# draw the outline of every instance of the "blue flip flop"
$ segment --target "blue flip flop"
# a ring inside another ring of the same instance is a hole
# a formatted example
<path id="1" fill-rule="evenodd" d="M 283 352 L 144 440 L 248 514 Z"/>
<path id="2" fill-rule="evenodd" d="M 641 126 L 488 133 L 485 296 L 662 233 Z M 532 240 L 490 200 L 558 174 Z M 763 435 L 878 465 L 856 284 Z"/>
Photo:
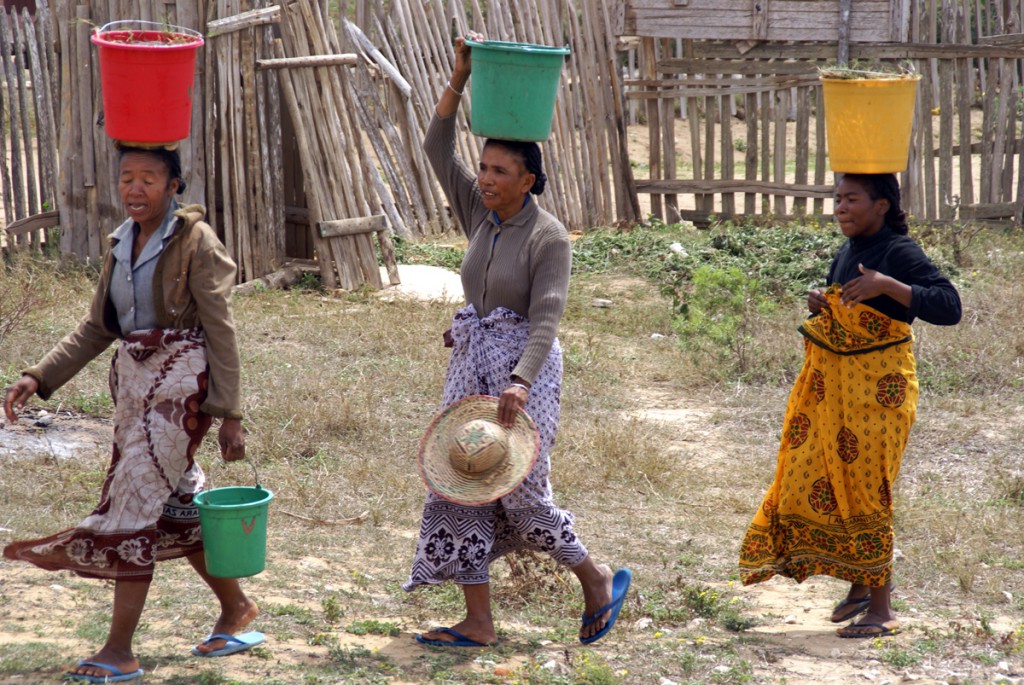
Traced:
<path id="1" fill-rule="evenodd" d="M 265 642 L 265 635 L 258 631 L 251 631 L 236 636 L 225 634 L 211 634 L 202 641 L 204 645 L 218 639 L 225 640 L 227 644 L 223 647 L 209 652 L 202 652 L 197 647 L 193 647 L 192 654 L 202 657 L 221 657 L 244 651 Z"/>
<path id="2" fill-rule="evenodd" d="M 603 614 L 610 611 L 610 616 L 606 624 L 596 633 L 586 638 L 580 638 L 580 642 L 584 644 L 590 644 L 604 637 L 614 625 L 624 602 L 631 582 L 631 573 L 628 569 L 624 568 L 616 572 L 613 578 L 612 601 L 589 616 L 584 613 L 582 617 L 582 626 L 587 626 L 599 620 Z"/>
<path id="3" fill-rule="evenodd" d="M 452 641 L 425 638 L 422 634 L 416 634 L 415 639 L 422 644 L 440 647 L 468 647 L 485 648 L 495 646 L 475 641 L 471 639 L 451 628 L 446 627 L 442 627 L 429 631 L 445 633 L 456 639 Z"/>
<path id="4" fill-rule="evenodd" d="M 110 672 L 110 675 L 101 676 L 95 675 L 77 674 L 70 671 L 64 674 L 63 679 L 80 682 L 97 683 L 124 682 L 143 677 L 144 670 L 140 668 L 132 672 L 124 672 L 112 665 L 91 661 L 81 660 L 77 662 L 78 667 L 86 666 L 104 669 Z"/>

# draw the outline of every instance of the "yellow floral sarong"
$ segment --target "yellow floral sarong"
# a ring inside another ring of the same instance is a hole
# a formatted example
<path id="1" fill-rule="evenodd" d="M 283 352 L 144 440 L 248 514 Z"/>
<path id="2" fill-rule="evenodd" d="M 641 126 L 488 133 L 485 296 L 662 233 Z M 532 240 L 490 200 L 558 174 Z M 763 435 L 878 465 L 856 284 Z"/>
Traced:
<path id="1" fill-rule="evenodd" d="M 918 391 L 910 325 L 884 315 L 862 303 L 848 309 L 839 299 L 839 287 L 834 285 L 825 293 L 829 306 L 800 325 L 805 339 L 805 361 L 788 401 L 775 478 L 744 537 L 740 552 L 741 577 L 746 586 L 780 574 L 801 582 L 811 575 L 829 575 L 848 582 L 876 587 L 890 583 L 893 547 L 892 506 L 891 492 L 915 416 Z"/>

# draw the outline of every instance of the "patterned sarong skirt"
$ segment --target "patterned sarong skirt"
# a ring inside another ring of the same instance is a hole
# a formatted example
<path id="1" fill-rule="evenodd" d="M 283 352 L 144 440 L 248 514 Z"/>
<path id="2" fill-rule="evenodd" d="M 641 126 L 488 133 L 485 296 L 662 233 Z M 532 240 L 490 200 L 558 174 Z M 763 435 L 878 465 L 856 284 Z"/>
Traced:
<path id="1" fill-rule="evenodd" d="M 778 574 L 802 581 L 812 575 L 828 575 L 848 582 L 877 587 L 890 582 L 893 550 L 892 489 L 915 417 L 918 392 L 911 327 L 862 304 L 849 308 L 839 302 L 839 289 L 833 285 L 826 294 L 829 306 L 803 323 L 800 329 L 805 338 L 805 361 L 789 397 L 775 477 L 741 544 L 740 567 L 743 584 L 753 584 Z"/>
<path id="2" fill-rule="evenodd" d="M 155 561 L 187 556 L 203 549 L 194 494 L 202 489 L 205 476 L 193 457 L 212 420 L 199 409 L 206 396 L 208 374 L 204 334 L 199 328 L 187 330 L 156 329 L 134 332 L 119 342 L 111 367 L 111 394 L 116 404 L 113 453 L 97 507 L 75 527 L 41 539 L 11 543 L 4 550 L 4 557 L 27 561 L 47 570 L 71 570 L 84 577 L 124 580 L 151 580 Z"/>
<path id="3" fill-rule="evenodd" d="M 488 566 L 494 560 L 512 551 L 524 548 L 546 553 L 561 564 L 574 566 L 586 559 L 587 551 L 573 531 L 573 515 L 555 506 L 549 481 L 550 455 L 558 429 L 563 356 L 557 339 L 550 353 L 530 392 L 525 409 L 537 425 L 540 435 L 540 451 L 534 466 L 522 484 L 500 500 L 481 506 L 459 505 L 428 492 L 422 516 L 420 533 L 409 579 L 403 587 L 408 591 L 425 584 L 438 584 L 450 579 L 460 584 L 480 584 L 489 582 Z M 529 332 L 529 320 L 501 306 L 481 320 L 471 305 L 456 312 L 451 331 L 453 346 L 444 389 L 444 407 L 467 396 L 479 394 L 498 396 L 509 384 L 509 378 L 524 350 Z"/>

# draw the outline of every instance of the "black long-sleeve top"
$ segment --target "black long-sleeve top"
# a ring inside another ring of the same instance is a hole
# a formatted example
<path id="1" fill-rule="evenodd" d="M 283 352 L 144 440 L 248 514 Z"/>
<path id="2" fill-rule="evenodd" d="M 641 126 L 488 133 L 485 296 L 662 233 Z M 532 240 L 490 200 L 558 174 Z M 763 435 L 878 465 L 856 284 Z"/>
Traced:
<path id="1" fill-rule="evenodd" d="M 959 293 L 950 281 L 942 275 L 916 242 L 908 236 L 898 234 L 885 225 L 879 232 L 869 237 L 850 238 L 840 249 L 829 268 L 828 283 L 844 284 L 861 275 L 858 268 L 859 263 L 912 287 L 912 297 L 909 309 L 885 294 L 862 302 L 896 320 L 912 323 L 916 317 L 936 325 L 954 325 L 961 320 L 962 308 Z"/>

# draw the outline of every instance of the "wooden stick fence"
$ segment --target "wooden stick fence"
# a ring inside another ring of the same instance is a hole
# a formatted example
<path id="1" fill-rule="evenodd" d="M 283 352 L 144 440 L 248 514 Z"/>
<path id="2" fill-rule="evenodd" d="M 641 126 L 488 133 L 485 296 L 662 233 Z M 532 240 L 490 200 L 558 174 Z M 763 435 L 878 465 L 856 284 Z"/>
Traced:
<path id="1" fill-rule="evenodd" d="M 6 222 L 25 219 L 45 209 L 60 210 L 61 250 L 94 260 L 102 254 L 105 236 L 124 218 L 116 187 L 117 153 L 104 133 L 97 54 L 89 39 L 92 29 L 125 18 L 161 21 L 198 30 L 208 37 L 197 68 L 191 137 L 179 145 L 189 186 L 185 201 L 201 203 L 238 264 L 240 281 L 266 274 L 304 245 L 321 247 L 320 222 L 385 215 L 391 233 L 412 238 L 449 231 L 455 226 L 421 149 L 422 137 L 453 63 L 451 34 L 480 30 L 495 39 L 571 46 L 572 54 L 564 70 L 552 136 L 544 146 L 550 193 L 543 200 L 573 231 L 640 217 L 626 146 L 625 108 L 613 30 L 615 0 L 539 0 L 529 3 L 503 3 L 492 0 L 423 3 L 416 0 L 362 0 L 355 15 L 362 25 L 327 13 L 325 7 L 306 2 L 257 7 L 244 0 L 223 0 L 203 5 L 187 0 L 169 4 L 161 0 L 104 0 L 89 5 L 58 1 L 53 17 L 42 1 L 30 37 L 20 23 L 0 22 L 4 104 L 18 103 L 10 115 L 17 125 L 3 142 L 20 162 L 0 166 Z M 322 97 L 333 118 L 306 123 L 303 137 L 331 147 L 291 146 L 291 127 L 299 127 L 279 104 L 286 72 L 302 108 L 301 86 L 330 84 L 331 91 Z M 472 166 L 478 161 L 481 141 L 469 132 L 469 97 L 459 119 L 458 149 Z M 358 55 L 355 65 L 298 67 L 272 60 L 331 56 Z M 306 33 L 293 33 L 274 46 L 275 24 L 286 25 L 294 8 L 303 18 Z M 308 191 L 313 176 L 341 204 L 313 206 Z M 35 89 L 19 91 L 9 73 L 31 73 Z M 344 237 L 346 243 L 367 245 L 388 235 L 373 231 L 362 238 Z M 368 251 L 358 260 L 371 283 Z M 297 239 L 285 227 L 300 226 L 307 237 Z M 18 223 L 27 236 L 37 220 Z M 337 254 L 329 255 L 339 282 Z"/>
<path id="2" fill-rule="evenodd" d="M 306 181 L 306 191 L 322 280 L 326 286 L 353 289 L 365 283 L 378 289 L 383 286 L 372 236 L 377 236 L 392 284 L 398 282 L 397 265 L 387 232 L 379 220 L 368 225 L 343 220 L 379 215 L 386 205 L 381 200 L 387 193 L 364 145 L 360 127 L 370 116 L 365 101 L 357 98 L 347 68 L 321 66 L 286 69 L 281 78 L 285 100 L 294 124 Z M 281 19 L 281 41 L 275 45 L 278 58 L 283 59 L 285 54 L 302 59 L 340 53 L 340 44 L 330 19 L 308 0 L 298 0 L 283 9 Z M 389 204 L 392 222 L 401 222 L 393 204 Z M 374 145 L 379 149 L 384 143 L 377 138 Z M 363 95 L 372 99 L 372 94 L 364 90 Z M 392 185 L 393 193 L 403 186 Z M 386 155 L 378 154 L 378 160 L 387 159 Z"/>
<path id="3" fill-rule="evenodd" d="M 427 129 L 435 102 L 455 64 L 451 33 L 465 35 L 470 29 L 484 33 L 488 39 L 554 45 L 568 44 L 572 53 L 562 74 L 551 137 L 542 147 L 551 189 L 540 200 L 573 231 L 641 217 L 627 151 L 625 111 L 612 23 L 615 0 L 540 0 L 510 3 L 487 0 L 421 3 L 403 0 L 385 5 L 383 0 L 375 0 L 371 14 L 380 48 L 412 86 L 412 106 L 420 136 Z M 460 109 L 456 149 L 473 169 L 479 160 L 481 141 L 470 133 L 472 83 L 470 79 L 468 96 Z"/>
<path id="4" fill-rule="evenodd" d="M 46 229 L 58 224 L 49 213 L 56 205 L 58 169 L 56 161 L 57 138 L 54 111 L 57 93 L 52 87 L 56 82 L 51 73 L 51 67 L 55 62 L 48 5 L 41 0 L 34 16 L 25 9 L 20 13 L 0 11 L 0 79 L 4 80 L 0 92 L 0 112 L 5 113 L 9 126 L 0 126 L 0 150 L 5 154 L 0 166 L 0 193 L 3 213 L 0 227 L 15 220 L 43 214 L 45 222 L 25 221 L 16 232 L 6 236 L 0 230 L 0 244 L 10 241 L 14 245 L 41 248 L 48 239 Z"/>
<path id="5" fill-rule="evenodd" d="M 275 8 L 254 10 L 225 20 L 208 22 L 203 86 L 205 102 L 216 103 L 217 125 L 205 126 L 205 149 L 210 152 L 205 158 L 206 196 L 220 199 L 211 213 L 212 223 L 220 228 L 226 247 L 238 265 L 240 282 L 266 275 L 276 269 L 285 258 L 285 214 L 281 113 L 277 95 L 279 87 L 276 71 L 256 69 L 259 60 L 272 57 L 273 23 L 279 14 Z M 236 0 L 219 0 L 217 10 L 222 17 L 241 9 Z"/>
<path id="6" fill-rule="evenodd" d="M 823 100 L 817 77 L 817 67 L 836 60 L 838 43 L 742 45 L 738 42 L 685 40 L 680 43 L 652 37 L 643 37 L 629 49 L 637 55 L 624 61 L 635 66 L 625 79 L 630 119 L 644 113 L 650 150 L 648 178 L 637 180 L 637 191 L 650 197 L 651 213 L 668 220 L 688 219 L 704 223 L 714 214 L 727 216 L 764 214 L 782 217 L 814 216 L 823 220 L 832 188 L 824 142 Z M 1024 2 L 987 3 L 971 8 L 953 0 L 911 3 L 910 34 L 908 43 L 855 43 L 848 46 L 851 59 L 911 62 L 923 76 L 917 103 L 909 168 L 902 176 L 905 208 L 917 218 L 932 221 L 1000 219 L 1021 223 L 1024 216 L 1024 161 L 1020 110 L 1024 39 L 1014 26 L 1024 11 Z M 690 153 L 684 156 L 671 141 L 680 119 L 689 131 Z M 732 108 L 739 102 L 746 131 L 745 140 L 732 140 Z M 676 211 L 680 195 L 690 207 Z M 741 169 L 733 152 L 743 153 Z M 675 103 L 680 102 L 680 116 L 674 115 Z M 674 178 L 677 167 L 684 178 Z M 733 203 L 739 193 L 742 205 Z"/>

